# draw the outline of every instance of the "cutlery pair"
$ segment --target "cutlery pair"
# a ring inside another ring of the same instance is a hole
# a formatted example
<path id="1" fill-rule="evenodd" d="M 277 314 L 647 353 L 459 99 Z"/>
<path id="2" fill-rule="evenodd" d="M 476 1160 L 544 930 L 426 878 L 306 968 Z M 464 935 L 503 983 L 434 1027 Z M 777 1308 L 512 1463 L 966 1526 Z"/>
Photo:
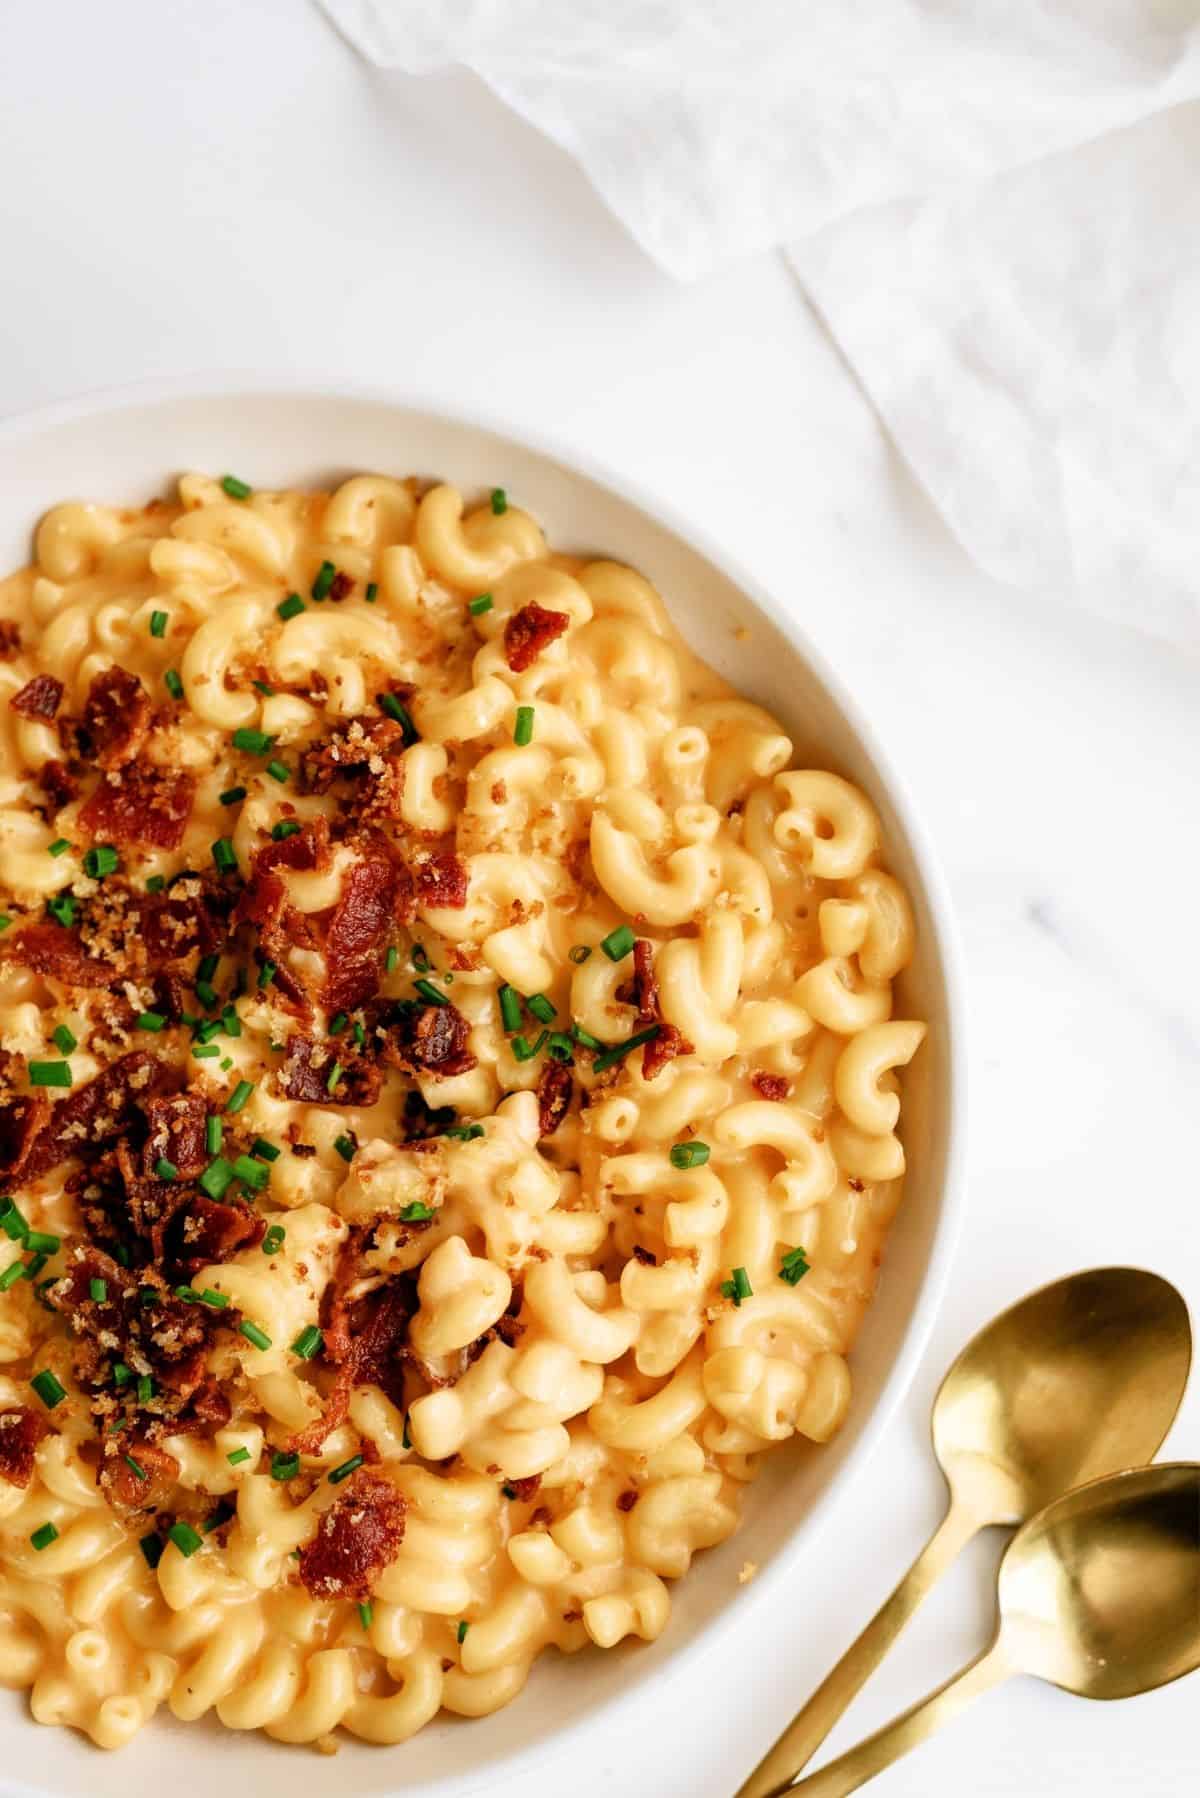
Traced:
<path id="1" fill-rule="evenodd" d="M 1114 1268 L 1083 1272 L 1038 1290 L 995 1319 L 971 1341 L 947 1374 L 934 1401 L 933 1446 L 951 1492 L 947 1515 L 899 1585 L 742 1786 L 735 1798 L 770 1798 L 791 1788 L 816 1798 L 848 1794 L 927 1737 L 981 1691 L 1016 1672 L 1029 1672 L 1086 1697 L 1117 1698 L 1150 1690 L 1200 1666 L 1200 1464 L 1149 1466 L 1171 1427 L 1186 1386 L 1192 1354 L 1187 1307 L 1173 1285 L 1142 1269 Z M 990 1526 L 1019 1526 L 998 1573 L 999 1623 L 989 1649 L 939 1690 L 831 1764 L 797 1783 L 799 1775 L 938 1579 L 977 1531 Z"/>

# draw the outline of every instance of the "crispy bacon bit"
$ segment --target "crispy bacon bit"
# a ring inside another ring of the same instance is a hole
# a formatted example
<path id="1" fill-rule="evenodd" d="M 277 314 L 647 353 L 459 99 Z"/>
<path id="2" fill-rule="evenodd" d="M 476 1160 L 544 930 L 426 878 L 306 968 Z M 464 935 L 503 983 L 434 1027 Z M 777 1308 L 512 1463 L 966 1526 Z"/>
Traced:
<path id="1" fill-rule="evenodd" d="M 231 1403 L 214 1378 L 206 1377 L 190 1392 L 182 1411 L 169 1419 L 169 1434 L 209 1435 L 226 1426 L 232 1415 Z M 199 1358 L 202 1364 L 205 1358 L 202 1353 Z"/>
<path id="2" fill-rule="evenodd" d="M 6 1183 L 19 1174 L 31 1155 L 35 1141 L 49 1119 L 52 1108 L 48 1097 L 40 1091 L 28 1096 L 16 1096 L 13 1091 L 12 1080 L 18 1057 L 0 1048 L 0 1173 Z"/>
<path id="3" fill-rule="evenodd" d="M 171 1267 L 191 1273 L 204 1266 L 226 1260 L 241 1249 L 256 1246 L 265 1236 L 266 1224 L 263 1218 L 245 1205 L 215 1202 L 197 1193 L 173 1218 L 167 1246 L 166 1259 Z"/>
<path id="4" fill-rule="evenodd" d="M 34 777 L 42 788 L 52 808 L 56 811 L 72 801 L 78 796 L 78 783 L 63 760 L 51 759 L 43 764 Z"/>
<path id="5" fill-rule="evenodd" d="M 864 1182 L 860 1178 L 853 1176 L 849 1176 L 847 1183 L 850 1189 L 856 1192 L 861 1192 L 865 1189 Z"/>
<path id="6" fill-rule="evenodd" d="M 504 638 L 506 658 L 511 669 L 519 673 L 528 669 L 543 649 L 556 640 L 569 627 L 569 614 L 549 610 L 531 601 L 510 617 L 505 625 Z"/>
<path id="7" fill-rule="evenodd" d="M 673 1058 L 693 1052 L 693 1046 L 673 1024 L 662 1023 L 658 1036 L 647 1043 L 643 1051 L 642 1073 L 646 1080 L 653 1079 Z"/>
<path id="8" fill-rule="evenodd" d="M 376 1011 L 370 1021 L 376 1032 L 384 1032 L 384 1059 L 410 1073 L 425 1072 L 443 1077 L 465 1073 L 476 1066 L 476 1058 L 467 1046 L 470 1027 L 467 1019 L 452 1004 L 438 1005 L 400 1002 Z"/>
<path id="9" fill-rule="evenodd" d="M 0 959 L 14 960 L 40 974 L 80 987 L 105 987 L 113 982 L 113 969 L 108 963 L 89 957 L 76 933 L 51 920 L 38 920 L 7 934 L 0 944 Z"/>
<path id="10" fill-rule="evenodd" d="M 432 907 L 462 908 L 466 905 L 468 890 L 468 871 L 463 861 L 453 852 L 443 851 L 421 856 L 415 862 L 413 868 L 418 903 Z"/>
<path id="11" fill-rule="evenodd" d="M 653 943 L 640 937 L 634 944 L 634 972 L 631 980 L 618 990 L 618 997 L 637 1006 L 637 1029 L 658 1023 L 660 1032 L 646 1046 L 643 1052 L 642 1076 L 647 1080 L 654 1078 L 668 1062 L 680 1055 L 692 1053 L 693 1047 L 675 1026 L 663 1021 L 659 989 L 653 960 Z"/>
<path id="12" fill-rule="evenodd" d="M 616 1501 L 617 1507 L 620 1511 L 627 1513 L 632 1510 L 638 1501 L 639 1493 L 633 1489 L 627 1489 L 620 1494 Z"/>
<path id="13" fill-rule="evenodd" d="M 208 1337 L 215 1315 L 202 1306 L 186 1303 L 170 1292 L 160 1271 L 146 1266 L 133 1273 L 99 1248 L 90 1246 L 75 1249 L 65 1275 L 47 1290 L 50 1304 L 65 1316 L 75 1337 L 75 1370 L 82 1384 L 89 1389 L 111 1389 L 111 1362 L 120 1358 L 132 1365 L 152 1365 L 156 1379 L 171 1394 L 174 1408 L 180 1410 L 204 1380 Z M 106 1294 L 102 1301 L 91 1297 L 92 1281 L 103 1280 Z M 144 1301 L 146 1291 L 154 1295 L 150 1304 Z"/>
<path id="14" fill-rule="evenodd" d="M 179 1476 L 180 1464 L 174 1456 L 160 1446 L 143 1439 L 129 1438 L 122 1434 L 121 1438 L 105 1442 L 105 1459 L 97 1477 L 110 1502 L 119 1510 L 132 1511 L 158 1508 L 166 1502 Z"/>
<path id="15" fill-rule="evenodd" d="M 64 695 L 63 683 L 54 677 L 42 674 L 35 676 L 24 685 L 10 700 L 10 708 L 21 716 L 33 719 L 50 720 L 54 718 Z"/>
<path id="16" fill-rule="evenodd" d="M 192 806 L 196 783 L 193 775 L 181 769 L 170 770 L 141 764 L 129 764 L 106 775 L 82 806 L 78 818 L 79 829 L 90 838 L 121 845 L 146 845 L 169 849 L 180 846 Z"/>
<path id="17" fill-rule="evenodd" d="M 167 1062 L 145 1051 L 131 1051 L 108 1065 L 94 1078 L 53 1105 L 50 1116 L 33 1137 L 23 1162 L 11 1171 L 13 1180 L 31 1181 L 72 1155 L 106 1145 L 127 1130 L 140 1104 L 163 1087 L 172 1074 Z"/>
<path id="18" fill-rule="evenodd" d="M 322 1415 L 293 1438 L 288 1447 L 300 1453 L 317 1453 L 328 1435 L 346 1419 L 352 1390 L 359 1384 L 377 1384 L 398 1406 L 404 1406 L 403 1369 L 409 1321 L 415 1301 L 410 1282 L 393 1280 L 352 1302 L 349 1295 L 364 1272 L 363 1251 L 370 1232 L 362 1228 L 351 1230 L 341 1250 L 335 1272 L 322 1301 L 323 1360 L 337 1369 L 335 1379 L 325 1399 Z"/>
<path id="19" fill-rule="evenodd" d="M 315 946 L 308 919 L 289 904 L 286 885 L 278 870 L 285 867 L 294 870 L 323 870 L 328 864 L 330 855 L 328 825 L 324 818 L 317 818 L 291 836 L 265 844 L 255 855 L 250 879 L 240 896 L 233 914 L 233 925 L 249 924 L 257 928 L 261 955 L 277 964 L 273 988 L 305 1016 L 311 1011 L 308 995 L 301 981 L 288 968 L 287 959 L 290 948 Z"/>
<path id="20" fill-rule="evenodd" d="M 394 718 L 365 716 L 354 717 L 327 738 L 307 748 L 301 756 L 301 773 L 308 791 L 326 793 L 338 778 L 366 779 L 366 794 L 355 801 L 355 811 L 361 820 L 381 822 L 397 818 L 405 779 L 400 757 L 405 745 L 404 727 Z"/>
<path id="21" fill-rule="evenodd" d="M 353 1010 L 378 992 L 394 909 L 396 873 L 392 860 L 380 844 L 371 844 L 363 858 L 351 866 L 345 876 L 340 897 L 329 922 L 325 944 L 326 980 L 323 998 L 330 1010 Z"/>
<path id="22" fill-rule="evenodd" d="M 539 1134 L 543 1139 L 553 1134 L 568 1112 L 573 1092 L 573 1082 L 568 1067 L 556 1061 L 547 1059 L 538 1082 L 537 1093 L 539 1112 Z"/>
<path id="23" fill-rule="evenodd" d="M 0 1479 L 20 1488 L 28 1488 L 33 1472 L 37 1445 L 47 1433 L 46 1420 L 27 1407 L 19 1406 L 0 1411 Z"/>
<path id="24" fill-rule="evenodd" d="M 119 666 L 113 666 L 93 678 L 85 705 L 82 722 L 93 761 L 104 770 L 116 769 L 133 760 L 149 732 L 152 707 L 150 696 L 138 677 Z"/>
<path id="25" fill-rule="evenodd" d="M 142 1174 L 148 1177 L 152 1175 L 159 1160 L 165 1159 L 175 1165 L 179 1179 L 190 1180 L 201 1172 L 208 1160 L 205 1143 L 207 1107 L 203 1094 L 198 1091 L 186 1091 L 175 1095 L 152 1097 L 142 1107 L 149 1133 L 141 1152 Z"/>
<path id="26" fill-rule="evenodd" d="M 378 1098 L 382 1083 L 382 1069 L 348 1048 L 322 1043 L 297 1035 L 290 1039 L 288 1056 L 277 1076 L 280 1091 L 284 1097 L 298 1102 L 334 1106 L 371 1106 Z M 329 1082 L 336 1063 L 342 1070 L 331 1092 Z"/>
<path id="27" fill-rule="evenodd" d="M 366 1602 L 379 1575 L 396 1556 L 405 1534 L 406 1504 L 403 1496 L 387 1479 L 363 1467 L 352 1478 L 343 1494 L 321 1517 L 315 1537 L 300 1550 L 299 1570 L 301 1582 L 313 1597 L 325 1599 L 341 1597 Z"/>
<path id="28" fill-rule="evenodd" d="M 354 584 L 353 578 L 344 571 L 339 570 L 335 575 L 331 583 L 327 597 L 332 601 L 341 601 L 353 590 Z"/>
<path id="29" fill-rule="evenodd" d="M 15 621 L 3 618 L 0 622 L 0 660 L 5 661 L 13 659 L 19 650 L 21 642 L 19 627 Z"/>
<path id="30" fill-rule="evenodd" d="M 785 1077 L 760 1071 L 751 1075 L 751 1084 L 763 1099 L 776 1102 L 786 1100 L 791 1090 L 790 1082 Z"/>

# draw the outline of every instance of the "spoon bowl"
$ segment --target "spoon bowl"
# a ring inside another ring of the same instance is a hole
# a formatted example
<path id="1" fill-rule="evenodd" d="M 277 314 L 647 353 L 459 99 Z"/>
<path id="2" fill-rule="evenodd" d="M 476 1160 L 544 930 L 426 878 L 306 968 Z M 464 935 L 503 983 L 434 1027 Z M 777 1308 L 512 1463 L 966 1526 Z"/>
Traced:
<path id="1" fill-rule="evenodd" d="M 1085 1271 L 1037 1290 L 991 1321 L 964 1349 L 944 1379 L 935 1400 L 932 1423 L 934 1449 L 956 1504 L 969 1510 L 978 1524 L 1019 1524 L 1076 1486 L 1151 1461 L 1164 1439 L 1186 1388 L 1191 1358 L 1191 1335 L 1186 1304 L 1172 1284 L 1144 1269 L 1114 1267 Z"/>
<path id="2" fill-rule="evenodd" d="M 1200 1467 L 1166 1466 L 1140 1469 L 1084 1487 L 1061 1498 L 1021 1530 L 1004 1556 L 998 1579 L 1002 1647 L 1010 1665 L 1084 1697 L 1111 1700 L 1152 1690 L 1200 1667 Z"/>

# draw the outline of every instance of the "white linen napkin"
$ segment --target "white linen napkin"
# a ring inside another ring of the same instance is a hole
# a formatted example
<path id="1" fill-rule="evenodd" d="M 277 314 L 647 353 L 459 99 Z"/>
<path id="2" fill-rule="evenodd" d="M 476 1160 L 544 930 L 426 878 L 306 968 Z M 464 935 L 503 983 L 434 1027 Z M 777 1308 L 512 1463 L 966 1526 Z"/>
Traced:
<path id="1" fill-rule="evenodd" d="M 970 553 L 998 579 L 1072 599 L 1200 649 L 1200 0 L 761 0 L 321 0 L 339 27 L 370 61 L 420 74 L 451 63 L 469 66 L 508 104 L 575 156 L 612 209 L 663 268 L 687 280 L 730 257 L 782 246 L 911 465 Z"/>

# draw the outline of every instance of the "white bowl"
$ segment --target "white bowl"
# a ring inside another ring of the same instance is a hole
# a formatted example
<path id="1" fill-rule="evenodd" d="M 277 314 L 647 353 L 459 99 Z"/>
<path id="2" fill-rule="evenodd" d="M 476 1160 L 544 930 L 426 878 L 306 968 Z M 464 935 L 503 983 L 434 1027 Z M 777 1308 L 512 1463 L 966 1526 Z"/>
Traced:
<path id="1" fill-rule="evenodd" d="M 807 766 L 830 767 L 862 785 L 883 815 L 887 859 L 912 896 L 918 923 L 918 953 L 904 980 L 903 1011 L 930 1021 L 929 1041 L 906 1076 L 904 1126 L 910 1160 L 906 1197 L 888 1243 L 883 1278 L 853 1356 L 854 1396 L 847 1424 L 831 1446 L 777 1450 L 746 1497 L 744 1523 L 731 1542 L 699 1556 L 673 1593 L 671 1625 L 656 1644 L 541 1658 L 522 1697 L 482 1721 L 440 1720 L 403 1747 L 382 1750 L 347 1741 L 336 1759 L 293 1752 L 260 1736 L 225 1732 L 213 1721 L 179 1725 L 165 1711 L 119 1756 L 104 1756 L 75 1734 L 37 1727 L 28 1718 L 23 1695 L 0 1694 L 5 1749 L 0 1791 L 126 1798 L 130 1790 L 195 1793 L 217 1790 L 222 1776 L 253 1788 L 257 1798 L 326 1798 L 340 1792 L 465 1794 L 498 1772 L 532 1771 L 548 1745 L 607 1706 L 610 1727 L 631 1685 L 681 1672 L 758 1606 L 783 1597 L 789 1574 L 835 1517 L 839 1498 L 863 1468 L 914 1374 L 944 1289 L 961 1217 L 964 1132 L 964 982 L 944 882 L 902 782 L 841 685 L 794 621 L 716 546 L 619 479 L 485 427 L 368 392 L 294 389 L 237 377 L 156 384 L 86 398 L 0 424 L 0 571 L 28 560 L 32 526 L 48 505 L 67 497 L 136 505 L 164 492 L 169 478 L 188 470 L 234 471 L 258 485 L 328 484 L 363 468 L 444 477 L 471 491 L 502 485 L 539 518 L 553 544 L 629 562 L 655 582 L 690 644 L 730 681 L 779 716 Z M 762 1570 L 751 1586 L 738 1587 L 735 1570 L 748 1558 Z"/>

